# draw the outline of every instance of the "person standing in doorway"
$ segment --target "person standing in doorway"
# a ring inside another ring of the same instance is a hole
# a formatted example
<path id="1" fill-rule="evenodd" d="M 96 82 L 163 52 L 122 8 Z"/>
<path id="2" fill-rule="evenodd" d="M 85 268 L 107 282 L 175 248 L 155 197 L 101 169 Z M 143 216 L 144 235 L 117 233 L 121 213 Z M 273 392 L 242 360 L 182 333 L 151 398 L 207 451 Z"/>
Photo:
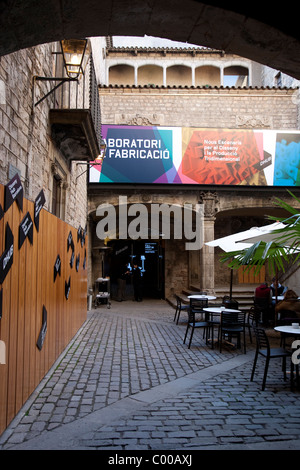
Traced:
<path id="1" fill-rule="evenodd" d="M 137 264 L 134 264 L 132 272 L 133 285 L 134 293 L 134 300 L 140 302 L 138 301 L 142 301 L 142 276 L 140 268 Z"/>
<path id="2" fill-rule="evenodd" d="M 122 265 L 119 270 L 118 276 L 117 279 L 117 299 L 119 302 L 127 300 L 126 299 L 126 283 L 127 275 L 130 273 L 127 267 L 127 265 Z"/>

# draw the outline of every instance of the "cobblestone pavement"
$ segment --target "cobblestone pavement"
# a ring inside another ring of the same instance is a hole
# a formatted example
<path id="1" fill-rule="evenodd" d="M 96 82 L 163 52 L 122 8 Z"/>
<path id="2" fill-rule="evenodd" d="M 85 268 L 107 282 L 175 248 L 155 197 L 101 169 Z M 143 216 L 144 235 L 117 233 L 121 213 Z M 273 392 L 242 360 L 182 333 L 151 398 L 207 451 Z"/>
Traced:
<path id="1" fill-rule="evenodd" d="M 240 350 L 224 349 L 221 354 L 217 348 L 212 349 L 204 343 L 202 330 L 196 330 L 190 350 L 183 341 L 186 326 L 184 313 L 178 326 L 173 322 L 174 310 L 164 301 L 152 300 L 139 303 L 128 301 L 120 303 L 112 301 L 112 308 L 108 309 L 104 306 L 89 312 L 85 323 L 14 420 L 0 438 L 0 449 L 52 449 L 138 450 L 259 449 L 300 449 L 300 421 L 299 392 L 290 390 L 289 381 L 284 382 L 279 360 L 271 361 L 265 392 L 261 390 L 263 362 L 258 362 L 258 370 L 254 382 L 249 382 L 253 359 L 254 347 L 247 338 L 247 355 Z M 278 338 L 271 339 L 279 343 Z"/>

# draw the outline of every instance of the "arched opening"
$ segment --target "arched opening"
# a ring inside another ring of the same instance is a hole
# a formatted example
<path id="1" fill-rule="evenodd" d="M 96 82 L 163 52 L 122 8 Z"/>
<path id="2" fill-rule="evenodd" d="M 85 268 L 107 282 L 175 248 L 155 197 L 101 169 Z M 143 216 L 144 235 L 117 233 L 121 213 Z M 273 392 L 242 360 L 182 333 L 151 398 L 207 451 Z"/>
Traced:
<path id="1" fill-rule="evenodd" d="M 175 65 L 167 68 L 167 75 L 166 73 L 167 79 L 167 85 L 172 86 L 191 86 L 192 84 L 192 73 L 191 68 L 181 65 Z"/>
<path id="2" fill-rule="evenodd" d="M 282 217 L 287 216 L 287 212 L 280 208 L 273 206 L 261 204 L 260 205 L 257 200 L 257 205 L 238 208 L 234 208 L 221 211 L 217 214 L 214 229 L 214 238 L 217 239 L 248 230 L 254 227 L 260 227 L 273 222 L 266 218 L 266 215 L 270 215 L 276 217 Z M 227 265 L 220 262 L 220 256 L 225 252 L 219 247 L 215 247 L 214 266 L 215 286 L 217 287 L 229 285 L 230 281 L 231 271 L 227 266 Z M 240 282 L 239 280 L 242 269 L 240 270 L 233 270 L 233 285 L 238 286 Z M 268 275 L 268 270 L 266 267 L 266 275 Z"/>
<path id="3" fill-rule="evenodd" d="M 155 85 L 162 86 L 163 84 L 163 68 L 155 65 L 145 65 L 138 68 L 138 85 Z"/>
<path id="4" fill-rule="evenodd" d="M 249 84 L 249 72 L 247 68 L 246 67 L 238 66 L 230 66 L 225 68 L 224 69 L 223 85 L 225 86 L 234 87 L 241 87 L 248 86 Z"/>
<path id="5" fill-rule="evenodd" d="M 200 66 L 202 67 L 197 67 L 195 70 L 195 85 L 198 86 L 203 86 L 207 85 L 212 86 L 221 86 L 220 70 L 218 67 L 212 66 Z"/>
<path id="6" fill-rule="evenodd" d="M 133 67 L 125 64 L 121 64 L 119 65 L 111 66 L 109 70 L 109 84 L 116 85 L 135 85 L 134 69 Z"/>

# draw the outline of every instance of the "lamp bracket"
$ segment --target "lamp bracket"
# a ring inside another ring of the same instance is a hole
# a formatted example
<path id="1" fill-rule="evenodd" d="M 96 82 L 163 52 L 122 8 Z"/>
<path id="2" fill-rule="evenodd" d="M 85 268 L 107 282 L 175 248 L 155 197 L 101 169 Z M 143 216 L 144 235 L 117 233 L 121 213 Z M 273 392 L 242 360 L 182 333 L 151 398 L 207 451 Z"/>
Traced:
<path id="1" fill-rule="evenodd" d="M 33 79 L 34 80 L 33 87 L 33 104 L 35 108 L 38 104 L 39 104 L 64 83 L 67 82 L 74 81 L 78 81 L 78 78 L 60 77 L 50 77 L 34 76 Z M 35 88 L 35 82 L 38 81 L 58 81 L 59 83 L 55 86 L 46 94 L 36 102 L 34 104 Z"/>
<path id="2" fill-rule="evenodd" d="M 102 160 L 101 163 L 87 162 L 78 162 L 77 161 L 76 166 L 81 165 L 86 165 L 88 166 L 87 170 L 86 170 L 78 175 L 76 178 L 75 182 L 77 183 L 77 179 L 81 176 L 89 171 L 89 169 L 95 166 L 103 165 L 102 164 Z"/>

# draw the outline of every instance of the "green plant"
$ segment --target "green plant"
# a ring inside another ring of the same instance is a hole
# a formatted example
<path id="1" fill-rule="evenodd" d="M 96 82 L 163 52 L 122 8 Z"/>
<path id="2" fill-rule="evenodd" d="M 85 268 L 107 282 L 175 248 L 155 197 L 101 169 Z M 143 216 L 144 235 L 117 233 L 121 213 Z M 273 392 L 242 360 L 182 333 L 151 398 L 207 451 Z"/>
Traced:
<path id="1" fill-rule="evenodd" d="M 272 232 L 274 239 L 268 242 L 264 241 L 257 242 L 247 249 L 226 253 L 221 256 L 221 263 L 229 262 L 229 268 L 238 269 L 241 265 L 246 266 L 245 270 L 254 268 L 255 273 L 259 272 L 263 265 L 268 261 L 269 269 L 275 273 L 278 270 L 285 271 L 285 265 L 295 264 L 300 257 L 300 214 L 299 209 L 294 208 L 289 204 L 276 197 L 276 205 L 288 212 L 290 216 L 282 218 L 271 216 L 267 216 L 268 220 L 277 221 L 282 222 L 286 227 L 276 230 Z M 300 200 L 292 192 L 288 191 L 291 196 L 296 200 L 300 208 Z"/>

